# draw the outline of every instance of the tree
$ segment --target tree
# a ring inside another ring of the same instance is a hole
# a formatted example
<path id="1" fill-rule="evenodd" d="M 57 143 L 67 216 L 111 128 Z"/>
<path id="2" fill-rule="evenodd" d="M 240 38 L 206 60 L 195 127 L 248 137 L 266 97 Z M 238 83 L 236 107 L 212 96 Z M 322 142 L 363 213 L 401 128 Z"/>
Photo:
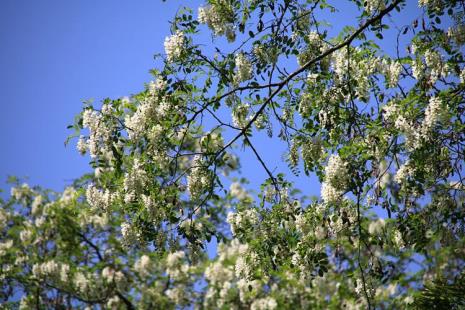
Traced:
<path id="1" fill-rule="evenodd" d="M 61 194 L 13 181 L 10 198 L 2 202 L 0 217 L 0 258 L 2 286 L 0 296 L 6 305 L 28 309 L 101 307 L 111 309 L 164 309 L 193 306 L 209 309 L 356 308 L 457 307 L 464 306 L 465 224 L 463 161 L 465 142 L 465 75 L 463 49 L 465 41 L 465 1 L 453 0 L 419 0 L 419 15 L 401 26 L 398 19 L 408 3 L 404 0 L 353 0 L 346 3 L 321 0 L 294 1 L 252 0 L 210 0 L 195 13 L 189 7 L 179 11 L 172 22 L 172 34 L 164 41 L 163 67 L 153 71 L 154 79 L 143 91 L 130 97 L 104 100 L 100 105 L 87 102 L 74 124 L 80 153 L 89 153 L 95 174 L 83 176 Z M 273 171 L 265 162 L 252 141 L 261 130 L 268 134 L 270 143 L 286 145 L 286 171 Z M 255 157 L 268 176 L 257 193 L 249 188 L 234 147 L 240 145 Z M 306 175 L 316 175 L 321 183 L 321 197 L 309 197 L 294 187 L 290 173 L 298 175 L 302 169 Z M 340 4 L 357 10 L 356 23 L 335 34 L 329 23 Z M 216 258 L 209 258 L 205 245 L 214 238 L 219 241 Z M 212 34 L 208 44 L 202 44 L 206 33 Z"/>

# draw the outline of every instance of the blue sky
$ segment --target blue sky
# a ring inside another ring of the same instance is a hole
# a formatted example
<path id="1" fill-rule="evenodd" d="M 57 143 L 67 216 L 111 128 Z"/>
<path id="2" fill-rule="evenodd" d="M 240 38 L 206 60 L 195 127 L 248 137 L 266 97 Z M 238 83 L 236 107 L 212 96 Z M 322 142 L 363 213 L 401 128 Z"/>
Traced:
<path id="1" fill-rule="evenodd" d="M 98 101 L 106 97 L 116 98 L 143 90 L 143 84 L 151 79 L 148 70 L 156 66 L 153 54 L 163 52 L 163 39 L 169 32 L 169 21 L 179 7 L 180 1 L 163 2 L 158 0 L 140 1 L 103 0 L 95 1 L 86 0 L 72 1 L 50 0 L 43 1 L 1 0 L 0 8 L 0 99 L 2 110 L 0 114 L 1 147 L 0 174 L 2 181 L 9 175 L 28 177 L 31 184 L 39 184 L 58 190 L 89 169 L 87 157 L 80 156 L 76 150 L 74 141 L 65 149 L 64 142 L 69 133 L 65 126 L 72 123 L 74 115 L 80 112 L 83 100 L 93 98 Z M 195 1 L 188 1 L 193 6 Z"/>
<path id="2" fill-rule="evenodd" d="M 89 158 L 80 156 L 76 150 L 74 140 L 65 149 L 64 142 L 70 132 L 65 127 L 72 123 L 74 115 L 80 112 L 83 100 L 94 98 L 97 102 L 106 97 L 115 98 L 139 92 L 150 79 L 149 69 L 157 67 L 153 54 L 163 52 L 163 40 L 169 33 L 169 21 L 184 3 L 196 9 L 201 1 L 180 1 L 142 0 L 138 1 L 104 0 L 95 1 L 87 0 L 72 1 L 52 0 L 35 1 L 17 0 L 1 0 L 0 6 L 0 99 L 2 110 L 0 117 L 1 144 L 0 177 L 3 181 L 7 175 L 29 177 L 28 182 L 59 190 L 90 169 L 88 165 Z M 276 168 L 290 174 L 285 165 L 280 164 L 282 151 L 264 137 L 253 138 L 256 146 L 272 169 Z M 243 162 L 243 175 L 251 177 L 254 187 L 267 176 L 253 156 L 248 155 Z M 342 11 L 334 16 L 334 31 L 338 30 L 355 18 L 354 11 L 341 2 L 333 1 L 344 5 Z M 303 191 L 313 194 L 319 193 L 319 185 L 306 177 L 300 177 L 298 182 Z M 409 1 L 409 6 L 399 19 L 400 26 L 406 20 L 420 14 L 415 1 Z M 393 40 L 387 42 L 385 48 L 390 49 Z"/>

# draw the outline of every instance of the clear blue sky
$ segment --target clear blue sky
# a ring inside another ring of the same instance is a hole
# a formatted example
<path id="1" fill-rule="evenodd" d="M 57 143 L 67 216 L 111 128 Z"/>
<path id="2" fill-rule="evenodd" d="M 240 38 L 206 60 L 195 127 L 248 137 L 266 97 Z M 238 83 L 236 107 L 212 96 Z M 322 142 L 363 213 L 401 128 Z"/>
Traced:
<path id="1" fill-rule="evenodd" d="M 93 1 L 89 0 L 70 1 L 56 0 L 35 1 L 17 0 L 1 0 L 0 5 L 0 130 L 1 134 L 0 171 L 1 185 L 6 175 L 29 176 L 30 184 L 39 184 L 59 190 L 67 183 L 89 170 L 87 157 L 80 157 L 75 148 L 75 140 L 66 149 L 63 143 L 70 132 L 65 128 L 82 108 L 82 100 L 93 98 L 97 101 L 106 97 L 116 98 L 143 90 L 144 83 L 150 80 L 149 69 L 156 66 L 152 56 L 163 51 L 163 38 L 169 34 L 169 19 L 173 17 L 181 2 L 177 1 L 162 2 L 158 0 L 138 1 L 106 0 Z M 189 1 L 189 5 L 195 5 L 197 1 Z"/>
<path id="2" fill-rule="evenodd" d="M 150 79 L 149 69 L 157 67 L 152 55 L 163 52 L 164 37 L 169 34 L 169 21 L 182 4 L 197 8 L 201 1 L 151 0 L 125 1 L 121 0 L 76 0 L 72 1 L 54 0 L 31 1 L 21 0 L 0 0 L 0 99 L 2 110 L 0 115 L 1 148 L 0 157 L 0 185 L 8 174 L 29 178 L 28 182 L 59 190 L 90 169 L 88 165 L 89 158 L 80 156 L 76 150 L 74 141 L 65 149 L 64 142 L 70 132 L 66 128 L 81 109 L 83 100 L 93 98 L 98 101 L 106 97 L 115 98 L 139 92 Z M 276 149 L 268 140 L 258 137 L 256 143 L 271 168 L 280 167 L 288 174 L 286 167 L 279 164 L 282 148 Z M 244 174 L 258 182 L 267 176 L 253 157 L 248 156 L 243 169 Z M 355 17 L 352 11 L 343 9 L 334 19 L 334 31 L 339 29 Z M 319 190 L 318 184 L 303 176 L 299 181 L 302 189 L 310 194 L 317 194 Z M 410 20 L 419 13 L 414 0 L 410 1 L 409 7 L 397 23 L 402 26 L 405 16 Z"/>

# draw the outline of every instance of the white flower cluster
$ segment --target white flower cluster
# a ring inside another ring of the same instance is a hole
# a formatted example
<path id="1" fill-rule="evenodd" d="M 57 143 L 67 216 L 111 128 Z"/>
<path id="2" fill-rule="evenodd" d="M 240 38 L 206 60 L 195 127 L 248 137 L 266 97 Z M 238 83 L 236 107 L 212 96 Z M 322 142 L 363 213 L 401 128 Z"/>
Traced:
<path id="1" fill-rule="evenodd" d="M 8 222 L 9 213 L 2 208 L 1 210 L 0 208 L 0 230 L 3 230 L 6 226 Z"/>
<path id="2" fill-rule="evenodd" d="M 253 53 L 258 61 L 263 64 L 271 64 L 276 62 L 277 60 L 278 55 L 275 49 L 271 48 L 267 48 L 265 45 L 258 43 L 254 45 L 253 49 Z"/>
<path id="3" fill-rule="evenodd" d="M 143 164 L 139 158 L 134 158 L 133 165 L 130 171 L 125 174 L 124 181 L 124 189 L 125 193 L 124 200 L 127 203 L 133 202 L 136 198 L 138 194 L 142 191 L 149 182 L 149 179 L 147 173 L 144 168 Z"/>
<path id="4" fill-rule="evenodd" d="M 319 161 L 321 156 L 323 152 L 323 147 L 321 141 L 317 139 L 312 140 L 314 141 L 309 141 L 307 142 L 302 144 L 301 153 L 302 158 L 306 167 L 309 168 L 313 168 L 314 165 Z"/>
<path id="5" fill-rule="evenodd" d="M 32 241 L 33 233 L 34 232 L 30 229 L 33 228 L 29 225 L 26 226 L 24 230 L 21 231 L 20 236 L 20 240 L 25 244 L 26 244 Z"/>
<path id="6" fill-rule="evenodd" d="M 204 161 L 200 155 L 196 155 L 193 159 L 189 175 L 187 177 L 187 185 L 188 191 L 192 199 L 195 199 L 201 196 L 207 189 L 211 187 L 211 178 L 208 170 L 206 166 L 207 165 Z"/>
<path id="7" fill-rule="evenodd" d="M 13 240 L 7 240 L 0 242 L 0 257 L 4 256 L 9 249 L 12 248 L 13 244 Z"/>
<path id="8" fill-rule="evenodd" d="M 200 7 L 198 9 L 198 21 L 203 24 L 207 24 L 209 28 L 213 30 L 214 34 L 218 36 L 225 35 L 228 41 L 232 43 L 235 39 L 234 25 L 231 20 L 232 15 L 225 10 L 225 6 L 229 5 L 224 1 L 219 1 L 214 4 L 210 6 Z"/>
<path id="9" fill-rule="evenodd" d="M 88 149 L 92 158 L 96 158 L 99 154 L 103 154 L 110 159 L 112 155 L 111 149 L 108 144 L 111 139 L 111 134 L 113 129 L 103 118 L 104 112 L 109 113 L 110 109 L 109 105 L 104 105 L 102 108 L 102 114 L 92 109 L 86 109 L 83 114 L 82 119 L 84 128 L 88 128 L 90 132 L 89 137 L 86 141 L 83 135 L 79 138 L 77 146 L 78 150 L 83 155 Z"/>
<path id="10" fill-rule="evenodd" d="M 375 295 L 377 299 L 382 300 L 388 300 L 393 297 L 392 296 L 396 294 L 398 289 L 397 284 L 393 283 L 391 283 L 385 287 L 383 286 L 377 288 L 375 292 Z"/>
<path id="11" fill-rule="evenodd" d="M 33 190 L 30 188 L 28 184 L 24 183 L 19 187 L 12 187 L 10 191 L 11 196 L 16 200 L 21 200 L 24 198 L 26 198 L 33 194 Z"/>
<path id="12" fill-rule="evenodd" d="M 240 83 L 248 80 L 252 77 L 252 73 L 253 71 L 251 62 L 248 60 L 244 53 L 237 53 L 235 57 L 235 61 L 236 71 L 234 78 L 235 83 Z"/>
<path id="13" fill-rule="evenodd" d="M 396 229 L 393 234 L 393 240 L 395 245 L 401 250 L 405 247 L 405 241 L 404 243 L 402 235 L 400 231 Z"/>
<path id="14" fill-rule="evenodd" d="M 167 82 L 161 77 L 160 76 L 156 78 L 155 81 L 150 81 L 148 85 L 148 89 L 150 94 L 153 95 L 157 94 L 159 91 L 163 91 L 167 86 Z"/>
<path id="15" fill-rule="evenodd" d="M 243 103 L 242 103 L 235 106 L 232 111 L 232 119 L 233 125 L 240 128 L 244 128 L 247 125 L 248 121 L 248 116 L 247 118 L 250 108 L 249 104 Z"/>
<path id="16" fill-rule="evenodd" d="M 254 209 L 249 209 L 236 213 L 231 213 L 233 212 L 228 213 L 227 217 L 227 221 L 230 225 L 231 231 L 234 236 L 237 233 L 239 229 L 243 229 L 257 224 L 259 219 L 257 211 Z"/>
<path id="17" fill-rule="evenodd" d="M 177 252 L 169 253 L 166 259 L 166 271 L 169 276 L 174 279 L 179 279 L 185 277 L 185 276 L 189 270 L 189 265 L 186 263 L 184 261 L 186 257 L 185 252 L 181 251 L 175 251 Z"/>
<path id="18" fill-rule="evenodd" d="M 230 192 L 231 196 L 239 200 L 244 200 L 249 199 L 251 198 L 249 194 L 244 189 L 241 185 L 241 184 L 237 182 L 233 182 L 230 186 Z"/>
<path id="19" fill-rule="evenodd" d="M 416 149 L 421 146 L 421 138 L 419 129 L 418 131 L 418 126 L 403 115 L 400 107 L 394 102 L 390 102 L 382 108 L 384 113 L 384 118 L 389 121 L 392 122 L 395 128 L 404 134 L 405 138 L 405 143 L 407 150 L 411 151 Z"/>
<path id="20" fill-rule="evenodd" d="M 126 115 L 124 123 L 127 129 L 129 138 L 135 140 L 139 138 L 145 131 L 146 127 L 149 122 L 153 117 L 154 113 L 154 107 L 152 101 L 143 101 L 138 107 L 136 111 L 133 115 Z"/>
<path id="21" fill-rule="evenodd" d="M 465 44 L 465 26 L 462 21 L 462 23 L 458 23 L 448 29 L 447 35 L 450 40 L 454 41 L 456 45 L 460 46 L 464 44 Z"/>
<path id="22" fill-rule="evenodd" d="M 119 297 L 116 295 L 110 298 L 109 298 L 106 304 L 107 309 L 118 309 L 118 305 L 119 305 L 121 301 Z"/>
<path id="23" fill-rule="evenodd" d="M 396 174 L 393 180 L 399 184 L 400 184 L 404 183 L 409 177 L 413 175 L 415 171 L 414 167 L 412 167 L 409 161 L 408 161 L 401 165 Z"/>
<path id="24" fill-rule="evenodd" d="M 388 62 L 384 60 L 380 62 L 381 64 L 381 71 L 385 73 L 386 78 L 387 86 L 391 88 L 396 87 L 399 80 L 400 75 L 402 71 L 402 65 L 400 62 L 396 61 L 392 61 Z"/>
<path id="25" fill-rule="evenodd" d="M 166 291 L 165 293 L 167 297 L 171 299 L 175 304 L 180 305 L 184 303 L 185 303 L 185 299 L 187 298 L 185 285 L 179 284 L 176 286 L 167 290 Z"/>
<path id="26" fill-rule="evenodd" d="M 217 132 L 209 132 L 211 133 L 206 133 L 200 140 L 200 145 L 199 150 L 203 150 L 207 152 L 216 152 L 220 150 L 224 145 L 224 142 L 222 136 Z"/>
<path id="27" fill-rule="evenodd" d="M 339 201 L 347 186 L 349 172 L 347 167 L 347 163 L 340 158 L 338 154 L 332 154 L 329 159 L 327 165 L 325 169 L 325 179 L 322 184 L 321 191 L 321 195 L 324 202 L 328 204 L 333 203 Z"/>
<path id="28" fill-rule="evenodd" d="M 362 279 L 356 279 L 355 292 L 356 294 L 361 295 L 364 289 L 364 287 Z"/>
<path id="29" fill-rule="evenodd" d="M 258 259 L 258 255 L 254 252 L 248 253 L 242 253 L 242 255 L 237 258 L 235 265 L 235 276 L 238 278 L 243 279 L 249 281 L 251 278 L 251 276 L 256 268 L 258 267 L 260 263 Z"/>
<path id="30" fill-rule="evenodd" d="M 71 186 L 67 186 L 69 187 L 66 187 L 62 194 L 60 198 L 60 201 L 66 204 L 67 204 L 73 201 L 73 199 L 75 199 L 77 193 L 75 188 Z"/>
<path id="31" fill-rule="evenodd" d="M 348 59 L 347 50 L 345 49 L 339 49 L 332 54 L 332 67 L 336 76 L 336 81 L 340 82 L 347 71 L 348 67 Z"/>
<path id="32" fill-rule="evenodd" d="M 89 288 L 91 284 L 91 280 L 86 277 L 86 276 L 87 275 L 80 271 L 76 272 L 73 278 L 74 285 L 80 292 L 85 293 L 86 293 Z"/>
<path id="33" fill-rule="evenodd" d="M 145 255 L 143 255 L 135 262 L 134 266 L 134 270 L 140 274 L 141 276 L 145 277 L 149 275 L 152 267 L 152 263 L 149 256 Z"/>
<path id="34" fill-rule="evenodd" d="M 437 52 L 432 50 L 426 50 L 424 55 L 426 64 L 428 66 L 430 74 L 430 82 L 433 84 L 438 80 L 440 76 L 447 76 L 448 73 L 447 68 L 443 63 L 441 55 Z"/>
<path id="35" fill-rule="evenodd" d="M 183 32 L 179 29 L 176 33 L 170 36 L 165 38 L 164 45 L 165 51 L 167 58 L 168 62 L 173 62 L 179 59 L 181 56 L 185 47 L 186 39 Z"/>
<path id="36" fill-rule="evenodd" d="M 60 264 L 52 260 L 39 264 L 34 264 L 32 269 L 32 273 L 35 278 L 39 278 L 44 277 L 49 278 L 53 278 L 57 277 L 61 281 L 66 283 L 68 280 L 68 276 L 70 272 L 70 268 L 68 264 Z"/>
<path id="37" fill-rule="evenodd" d="M 415 59 L 417 60 L 413 60 L 413 62 L 411 66 L 412 70 L 412 74 L 415 79 L 419 80 L 424 76 L 425 68 L 425 67 L 421 59 Z"/>
<path id="38" fill-rule="evenodd" d="M 115 274 L 115 270 L 112 268 L 108 266 L 107 266 L 103 268 L 101 272 L 101 275 L 104 281 L 108 282 L 112 282 L 114 278 Z"/>
<path id="39" fill-rule="evenodd" d="M 80 222 L 81 227 L 85 228 L 88 224 L 96 228 L 104 229 L 108 224 L 109 218 L 108 220 L 108 216 L 105 212 L 100 214 L 95 214 L 88 216 L 84 215 L 86 216 L 81 217 Z"/>
<path id="40" fill-rule="evenodd" d="M 89 184 L 86 190 L 86 197 L 87 201 L 91 207 L 92 207 L 96 210 L 105 210 L 105 211 L 109 210 L 111 205 L 115 199 L 115 194 L 111 192 L 107 189 L 102 191 L 102 190 L 97 189 L 96 185 L 90 184 Z"/>
<path id="41" fill-rule="evenodd" d="M 440 98 L 436 97 L 431 97 L 429 101 L 429 103 L 425 111 L 425 117 L 422 123 L 421 130 L 422 135 L 425 137 L 433 130 L 435 125 L 441 118 L 444 113 L 444 109 L 442 107 L 442 102 Z"/>
<path id="42" fill-rule="evenodd" d="M 271 297 L 268 296 L 268 297 L 257 299 L 251 304 L 251 310 L 273 310 L 277 308 L 279 306 L 278 305 L 275 299 Z"/>
<path id="43" fill-rule="evenodd" d="M 367 12 L 367 13 L 371 15 L 372 14 L 375 12 L 382 10 L 385 8 L 385 0 L 365 0 L 365 9 Z"/>
<path id="44" fill-rule="evenodd" d="M 266 128 L 269 123 L 269 119 L 266 113 L 263 112 L 255 119 L 254 124 L 257 129 L 258 130 L 262 130 Z"/>
<path id="45" fill-rule="evenodd" d="M 383 230 L 385 226 L 385 220 L 380 218 L 380 219 L 375 220 L 370 222 L 368 229 L 369 233 L 372 235 L 380 234 Z"/>
<path id="46" fill-rule="evenodd" d="M 418 0 L 418 6 L 421 7 L 427 6 L 434 7 L 436 5 L 441 4 L 441 0 Z"/>
<path id="47" fill-rule="evenodd" d="M 135 227 L 134 227 L 128 222 L 123 222 L 121 225 L 121 232 L 122 238 L 121 242 L 124 246 L 128 246 L 137 243 L 140 239 L 140 233 L 136 231 Z"/>
<path id="48" fill-rule="evenodd" d="M 226 282 L 231 281 L 234 275 L 234 272 L 230 266 L 226 268 L 220 260 L 209 265 L 206 269 L 204 273 L 206 279 L 211 285 L 215 285 L 217 284 Z"/>
<path id="49" fill-rule="evenodd" d="M 31 206 L 31 214 L 33 215 L 37 215 L 39 214 L 40 208 L 43 203 L 43 196 L 39 195 L 34 198 L 34 199 Z"/>
<path id="50" fill-rule="evenodd" d="M 362 51 L 357 47 L 350 51 L 351 52 L 350 63 L 350 79 L 357 81 L 355 88 L 355 92 L 357 97 L 362 100 L 369 100 L 370 91 L 369 93 L 370 86 L 370 77 L 379 71 L 381 60 L 377 57 L 371 57 L 364 55 L 359 55 Z M 334 52 L 332 56 L 332 67 L 335 73 L 335 81 L 337 84 L 342 82 L 348 71 L 349 59 L 347 49 L 341 49 Z M 349 99 L 349 93 L 345 96 Z"/>
<path id="51" fill-rule="evenodd" d="M 218 246 L 218 259 L 207 267 L 204 274 L 207 281 L 209 282 L 208 291 L 206 292 L 204 304 L 205 308 L 219 308 L 224 307 L 226 301 L 231 291 L 235 292 L 233 284 L 235 279 L 235 264 L 229 263 L 233 261 L 239 256 L 243 256 L 247 253 L 248 247 L 246 244 L 241 244 L 237 239 L 233 239 L 229 244 L 220 243 Z M 249 285 L 245 284 L 243 290 L 238 283 L 242 282 L 247 283 L 245 280 L 240 280 L 237 284 L 238 287 L 244 293 L 240 293 L 241 301 L 244 302 L 244 298 L 247 293 L 250 293 L 247 287 Z"/>

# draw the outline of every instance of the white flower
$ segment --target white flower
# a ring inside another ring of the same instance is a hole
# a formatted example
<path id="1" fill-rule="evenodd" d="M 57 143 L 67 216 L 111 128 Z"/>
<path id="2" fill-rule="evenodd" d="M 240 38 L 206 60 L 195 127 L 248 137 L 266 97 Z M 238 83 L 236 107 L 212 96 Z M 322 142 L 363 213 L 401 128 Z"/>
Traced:
<path id="1" fill-rule="evenodd" d="M 235 106 L 232 111 L 232 119 L 233 125 L 240 128 L 244 128 L 248 123 L 248 119 L 247 118 L 250 108 L 249 104 L 242 103 Z"/>
<path id="2" fill-rule="evenodd" d="M 443 110 L 441 106 L 442 106 L 442 101 L 437 97 L 431 97 L 429 101 L 429 103 L 425 111 L 425 117 L 422 124 L 421 131 L 423 136 L 427 136 L 428 133 L 431 132 L 434 127 L 434 126 L 440 119 L 444 111 Z"/>
<path id="3" fill-rule="evenodd" d="M 167 55 L 167 59 L 170 63 L 175 61 L 182 55 L 184 47 L 186 40 L 184 34 L 180 29 L 176 33 L 170 36 L 165 38 L 164 46 L 166 55 Z"/>
<path id="4" fill-rule="evenodd" d="M 251 268 L 247 263 L 244 257 L 243 258 L 242 256 L 237 258 L 235 266 L 235 273 L 236 277 L 241 278 L 246 278 L 249 273 L 250 273 L 251 269 Z"/>
<path id="5" fill-rule="evenodd" d="M 413 175 L 414 171 L 413 166 L 412 168 L 409 161 L 407 161 L 399 168 L 393 180 L 399 184 L 400 184 L 405 182 L 409 176 Z"/>
<path id="6" fill-rule="evenodd" d="M 21 231 L 20 236 L 20 240 L 24 243 L 26 243 L 30 241 L 33 234 L 31 230 L 27 228 L 26 229 Z"/>
<path id="7" fill-rule="evenodd" d="M 120 303 L 120 299 L 119 297 L 115 295 L 109 299 L 108 300 L 106 304 L 108 310 L 109 309 L 117 309 L 117 308 Z"/>
<path id="8" fill-rule="evenodd" d="M 106 266 L 102 271 L 101 273 L 102 277 L 105 281 L 109 282 L 113 281 L 114 275 L 115 275 L 115 271 L 110 267 Z"/>
<path id="9" fill-rule="evenodd" d="M 419 80 L 423 77 L 424 73 L 424 66 L 423 62 L 419 59 L 415 60 L 414 60 L 411 66 L 412 70 L 412 73 L 415 79 Z"/>
<path id="10" fill-rule="evenodd" d="M 150 120 L 154 118 L 155 112 L 154 105 L 149 101 L 143 101 L 138 107 L 135 113 L 131 115 L 125 115 L 125 125 L 128 130 L 127 130 L 129 138 L 135 140 L 139 138 L 140 136 L 144 134 L 146 127 Z"/>
<path id="11" fill-rule="evenodd" d="M 125 222 L 121 224 L 121 228 L 122 240 L 123 244 L 129 245 L 130 244 L 136 240 L 136 235 L 130 223 L 126 222 Z"/>
<path id="12" fill-rule="evenodd" d="M 134 158 L 133 165 L 130 171 L 125 174 L 123 185 L 124 185 L 125 195 L 125 202 L 128 203 L 132 202 L 136 198 L 136 194 L 140 193 L 143 189 L 148 184 L 149 180 L 148 176 L 143 163 L 140 158 Z"/>
<path id="13" fill-rule="evenodd" d="M 414 302 L 414 298 L 410 295 L 408 296 L 406 296 L 403 301 L 404 303 L 408 305 L 408 304 L 412 304 Z"/>
<path id="14" fill-rule="evenodd" d="M 365 9 L 369 15 L 377 11 L 383 10 L 385 7 L 385 0 L 365 0 Z"/>
<path id="15" fill-rule="evenodd" d="M 356 294 L 360 295 L 362 292 L 364 287 L 363 286 L 363 281 L 361 279 L 357 279 L 356 282 L 355 290 Z"/>
<path id="16" fill-rule="evenodd" d="M 333 203 L 339 200 L 346 189 L 348 180 L 349 172 L 347 167 L 347 163 L 342 160 L 337 154 L 332 154 L 329 159 L 327 165 L 325 169 L 325 179 L 321 187 L 321 197 L 325 203 Z"/>
<path id="17" fill-rule="evenodd" d="M 167 85 L 167 83 L 163 78 L 159 77 L 157 77 L 155 81 L 150 81 L 148 87 L 149 92 L 153 95 L 157 93 L 159 91 L 161 91 L 165 89 Z"/>
<path id="18" fill-rule="evenodd" d="M 86 199 L 90 206 L 97 210 L 108 210 L 113 202 L 115 198 L 115 195 L 108 190 L 108 189 L 104 191 L 98 190 L 93 184 L 89 184 L 86 190 Z"/>
<path id="19" fill-rule="evenodd" d="M 332 154 L 329 159 L 327 165 L 325 169 L 325 181 L 329 182 L 338 187 L 343 188 L 346 183 L 348 175 L 347 163 L 342 160 L 337 154 Z"/>
<path id="20" fill-rule="evenodd" d="M 0 242 L 0 257 L 5 255 L 8 250 L 13 246 L 13 240 L 5 240 L 7 241 Z"/>
<path id="21" fill-rule="evenodd" d="M 248 80 L 252 77 L 252 66 L 250 62 L 247 58 L 244 53 L 237 53 L 235 57 L 236 73 L 234 79 L 236 83 L 239 83 Z"/>
<path id="22" fill-rule="evenodd" d="M 384 219 L 380 219 L 370 222 L 368 229 L 369 233 L 372 235 L 378 234 L 382 232 L 383 228 L 385 227 L 385 223 Z"/>
<path id="23" fill-rule="evenodd" d="M 207 24 L 209 28 L 213 30 L 214 34 L 218 36 L 222 35 L 226 35 L 229 42 L 233 42 L 235 39 L 234 25 L 231 19 L 232 15 L 228 11 L 230 10 L 225 10 L 225 3 L 226 2 L 222 1 L 219 3 L 223 5 L 216 5 L 216 1 L 212 6 L 198 7 L 198 19 L 199 23 L 203 24 Z"/>
<path id="24" fill-rule="evenodd" d="M 226 267 L 220 262 L 213 262 L 205 269 L 205 273 L 204 274 L 206 279 L 213 285 L 217 283 L 221 283 L 231 281 L 231 280 L 233 276 L 233 271 L 230 269 Z"/>
<path id="25" fill-rule="evenodd" d="M 442 58 L 438 52 L 431 50 L 426 50 L 424 55 L 425 57 L 426 65 L 429 67 L 430 71 L 430 82 L 434 84 L 437 81 L 441 74 L 443 70 Z"/>
<path id="26" fill-rule="evenodd" d="M 273 310 L 277 308 L 277 303 L 275 299 L 271 297 L 266 297 L 264 298 L 256 299 L 251 305 L 251 310 Z"/>
<path id="27" fill-rule="evenodd" d="M 84 293 L 86 292 L 89 285 L 89 281 L 86 277 L 82 272 L 77 272 L 74 277 L 74 284 L 80 291 Z"/>
<path id="28" fill-rule="evenodd" d="M 69 265 L 66 264 L 62 264 L 60 270 L 60 280 L 65 283 L 67 283 L 70 271 L 70 269 Z"/>
<path id="29" fill-rule="evenodd" d="M 399 80 L 399 77 L 402 70 L 402 66 L 399 62 L 395 61 L 393 61 L 389 66 L 389 71 L 388 86 L 391 87 L 396 87 Z"/>
<path id="30" fill-rule="evenodd" d="M 72 201 L 74 198 L 76 194 L 76 190 L 71 186 L 68 186 L 63 192 L 61 198 L 60 196 L 60 201 L 66 204 Z"/>
<path id="31" fill-rule="evenodd" d="M 171 268 L 174 267 L 175 267 L 182 262 L 185 257 L 185 252 L 183 251 L 175 251 L 177 252 L 169 253 L 166 260 L 167 267 Z"/>
<path id="32" fill-rule="evenodd" d="M 326 229 L 322 226 L 317 226 L 317 228 L 315 230 L 315 237 L 319 240 L 323 240 L 326 236 Z"/>
<path id="33" fill-rule="evenodd" d="M 401 232 L 399 230 L 395 230 L 393 236 L 393 240 L 395 244 L 399 249 L 403 249 L 405 245 Z"/>
<path id="34" fill-rule="evenodd" d="M 243 200 L 248 198 L 249 197 L 247 193 L 243 188 L 240 183 L 236 182 L 233 182 L 230 187 L 230 194 L 235 198 L 239 200 Z"/>
<path id="35" fill-rule="evenodd" d="M 84 136 L 82 135 L 81 135 L 78 141 L 77 146 L 78 151 L 82 154 L 85 154 L 87 150 L 87 142 Z"/>
<path id="36" fill-rule="evenodd" d="M 236 213 L 231 213 L 233 212 L 228 213 L 227 217 L 227 221 L 230 225 L 230 228 L 233 235 L 235 235 L 238 230 L 238 229 L 243 228 L 242 229 L 255 225 L 259 220 L 257 212 L 255 209 L 249 209 Z"/>
<path id="37" fill-rule="evenodd" d="M 343 191 L 337 189 L 330 184 L 323 182 L 321 186 L 321 196 L 323 201 L 327 204 L 335 203 L 336 202 L 340 200 L 343 193 Z"/>

